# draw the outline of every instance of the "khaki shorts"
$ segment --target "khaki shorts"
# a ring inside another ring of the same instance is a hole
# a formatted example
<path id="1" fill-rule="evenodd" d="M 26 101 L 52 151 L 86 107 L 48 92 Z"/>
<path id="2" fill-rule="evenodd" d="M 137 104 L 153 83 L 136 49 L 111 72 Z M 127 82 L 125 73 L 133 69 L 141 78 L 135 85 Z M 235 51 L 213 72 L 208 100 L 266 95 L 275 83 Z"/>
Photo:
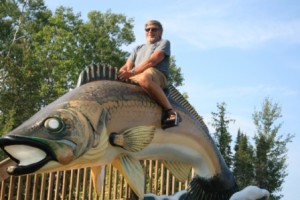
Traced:
<path id="1" fill-rule="evenodd" d="M 145 73 L 151 75 L 153 81 L 158 84 L 161 88 L 166 88 L 168 83 L 167 79 L 164 74 L 155 68 L 151 67 L 151 68 L 146 69 L 142 74 L 145 75 Z M 138 81 L 141 74 L 139 74 L 136 75 L 131 77 L 130 76 L 130 81 L 131 80 L 138 83 L 140 81 Z"/>

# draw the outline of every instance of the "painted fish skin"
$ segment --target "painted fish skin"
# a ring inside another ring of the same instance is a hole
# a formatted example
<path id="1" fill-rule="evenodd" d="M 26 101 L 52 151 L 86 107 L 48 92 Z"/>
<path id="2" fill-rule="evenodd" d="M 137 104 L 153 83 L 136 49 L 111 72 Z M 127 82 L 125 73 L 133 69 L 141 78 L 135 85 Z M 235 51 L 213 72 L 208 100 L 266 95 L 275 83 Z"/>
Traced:
<path id="1" fill-rule="evenodd" d="M 102 170 L 95 167 L 113 162 L 130 179 L 131 170 L 127 171 L 125 165 L 132 166 L 141 171 L 136 160 L 145 159 L 165 160 L 170 162 L 169 166 L 177 162 L 183 163 L 182 168 L 189 165 L 194 168 L 197 175 L 193 180 L 187 194 L 187 199 L 198 199 L 199 195 L 209 195 L 213 199 L 226 199 L 236 188 L 235 180 L 210 136 L 207 128 L 196 112 L 180 94 L 173 87 L 169 99 L 176 111 L 180 114 L 182 121 L 178 127 L 162 130 L 160 126 L 161 109 L 139 86 L 112 80 L 90 80 L 81 82 L 79 87 L 74 89 L 47 106 L 19 127 L 0 139 L 0 146 L 10 157 L 20 163 L 15 169 L 11 170 L 11 174 L 22 174 L 86 166 L 94 167 L 95 177 L 94 183 L 100 184 L 97 174 Z M 154 137 L 146 147 L 134 153 L 129 149 L 113 146 L 109 141 L 109 134 L 114 133 L 121 133 L 134 127 L 142 125 L 155 127 Z M 33 151 L 42 158 L 34 163 L 30 160 L 18 155 L 20 161 L 15 157 L 16 153 L 10 150 L 6 151 L 9 147 L 16 147 L 13 145 L 22 145 L 26 148 L 34 147 Z M 130 185 L 139 196 L 143 196 L 142 188 L 134 185 L 139 185 L 139 181 L 132 180 Z M 93 67 L 88 73 L 87 78 L 95 72 Z M 177 168 L 170 167 L 176 173 Z"/>
<path id="2" fill-rule="evenodd" d="M 30 119 L 28 120 L 19 127 L 11 132 L 0 140 L 0 145 L 2 145 L 5 152 L 9 146 L 14 145 L 17 147 L 21 145 L 28 145 L 40 149 L 46 153 L 46 157 L 41 160 L 41 165 L 50 160 L 54 160 L 63 164 L 66 164 L 79 157 L 91 148 L 94 142 L 95 137 L 93 134 L 92 127 L 84 115 L 73 108 L 68 108 L 68 103 L 59 105 L 54 109 L 52 107 L 50 110 L 47 108 L 43 109 Z M 33 172 L 33 169 L 25 168 L 22 162 L 19 164 L 23 165 L 24 173 L 28 173 Z M 53 124 L 58 127 L 50 127 L 49 122 Z M 21 171 L 17 172 L 14 173 L 22 173 Z M 14 159 L 14 156 L 10 156 Z"/>

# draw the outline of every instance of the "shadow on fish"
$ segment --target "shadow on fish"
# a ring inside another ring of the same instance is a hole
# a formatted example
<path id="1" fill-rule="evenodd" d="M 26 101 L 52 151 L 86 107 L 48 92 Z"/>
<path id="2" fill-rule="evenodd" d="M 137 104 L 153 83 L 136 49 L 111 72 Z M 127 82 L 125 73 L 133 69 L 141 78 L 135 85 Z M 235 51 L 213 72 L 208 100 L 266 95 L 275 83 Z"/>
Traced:
<path id="1" fill-rule="evenodd" d="M 42 109 L 18 127 L 0 139 L 0 146 L 9 157 L 18 164 L 8 168 L 8 173 L 12 175 L 19 175 L 70 169 L 84 167 L 91 167 L 93 181 L 96 191 L 100 193 L 104 176 L 104 166 L 110 163 L 120 171 L 132 189 L 141 200 L 144 196 L 144 172 L 139 160 L 161 160 L 174 176 L 181 181 L 186 181 L 190 174 L 192 168 L 194 168 L 195 174 L 185 195 L 185 199 L 195 200 L 199 199 L 228 200 L 233 193 L 237 191 L 235 179 L 225 163 L 220 153 L 211 137 L 205 124 L 195 110 L 187 101 L 174 87 L 170 86 L 168 97 L 173 107 L 179 114 L 182 120 L 179 126 L 166 129 L 161 129 L 162 108 L 148 96 L 142 88 L 131 83 L 122 82 L 117 80 L 117 69 L 101 64 L 88 66 L 80 75 L 77 87 Z"/>

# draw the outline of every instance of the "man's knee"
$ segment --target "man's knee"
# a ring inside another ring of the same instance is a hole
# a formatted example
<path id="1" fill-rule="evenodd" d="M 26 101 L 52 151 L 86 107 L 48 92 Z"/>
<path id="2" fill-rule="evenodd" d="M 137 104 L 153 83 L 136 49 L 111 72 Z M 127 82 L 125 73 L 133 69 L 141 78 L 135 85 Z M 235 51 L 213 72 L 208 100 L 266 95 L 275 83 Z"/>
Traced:
<path id="1" fill-rule="evenodd" d="M 140 86 L 145 88 L 149 87 L 149 85 L 152 80 L 151 74 L 143 72 L 143 73 L 137 75 L 138 77 L 136 81 L 137 81 Z"/>
<path id="2" fill-rule="evenodd" d="M 141 74 L 139 78 L 139 81 L 138 82 L 140 86 L 146 89 L 149 88 L 152 80 L 151 77 L 152 76 L 146 73 L 145 74 Z"/>

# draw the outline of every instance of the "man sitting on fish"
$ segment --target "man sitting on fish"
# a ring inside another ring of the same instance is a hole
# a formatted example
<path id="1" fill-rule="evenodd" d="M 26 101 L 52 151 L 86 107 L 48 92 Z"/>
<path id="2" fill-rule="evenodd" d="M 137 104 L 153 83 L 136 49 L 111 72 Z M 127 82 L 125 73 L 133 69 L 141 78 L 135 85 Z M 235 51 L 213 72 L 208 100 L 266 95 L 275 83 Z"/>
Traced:
<path id="1" fill-rule="evenodd" d="M 126 62 L 120 69 L 118 74 L 118 78 L 125 81 L 129 79 L 138 84 L 148 93 L 150 97 L 163 107 L 162 128 L 169 128 L 174 126 L 178 126 L 179 120 L 178 113 L 174 111 L 170 103 L 163 90 L 163 88 L 166 88 L 168 84 L 169 70 L 170 48 L 170 41 L 162 39 L 163 28 L 161 23 L 156 20 L 151 20 L 145 23 L 146 40 L 147 40 L 146 44 L 139 45 L 133 49 L 133 51 L 129 57 Z"/>

